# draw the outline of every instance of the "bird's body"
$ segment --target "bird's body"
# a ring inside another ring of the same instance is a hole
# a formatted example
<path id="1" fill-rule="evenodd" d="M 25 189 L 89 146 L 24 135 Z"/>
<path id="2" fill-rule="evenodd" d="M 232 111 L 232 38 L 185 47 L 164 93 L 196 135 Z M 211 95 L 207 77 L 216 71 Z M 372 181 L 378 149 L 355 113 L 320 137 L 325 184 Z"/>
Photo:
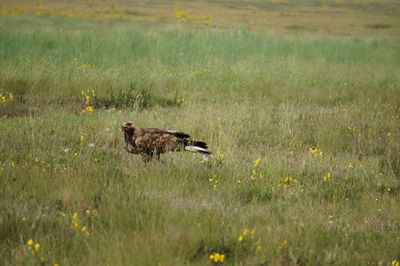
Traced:
<path id="1" fill-rule="evenodd" d="M 176 151 L 184 151 L 182 150 L 206 154 L 211 154 L 211 152 L 207 150 L 207 143 L 200 141 L 195 141 L 189 140 L 189 135 L 185 133 L 171 130 L 165 130 L 154 128 L 148 128 L 146 129 L 137 127 L 130 121 L 122 122 L 122 131 L 124 131 L 124 135 L 126 147 L 125 147 L 128 152 L 135 154 L 139 154 L 143 155 L 146 162 L 150 161 L 154 154 L 159 158 L 161 153 Z"/>

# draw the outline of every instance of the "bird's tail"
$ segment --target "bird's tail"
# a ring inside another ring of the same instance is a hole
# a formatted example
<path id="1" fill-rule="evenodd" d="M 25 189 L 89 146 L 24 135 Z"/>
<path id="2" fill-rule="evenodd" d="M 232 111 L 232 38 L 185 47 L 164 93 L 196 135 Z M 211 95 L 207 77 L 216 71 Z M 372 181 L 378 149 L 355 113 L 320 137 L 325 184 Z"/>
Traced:
<path id="1" fill-rule="evenodd" d="M 206 143 L 201 141 L 186 141 L 184 149 L 188 151 L 200 153 L 205 154 L 211 154 L 211 152 L 206 149 L 208 148 Z"/>
<path id="2" fill-rule="evenodd" d="M 185 146 L 185 148 L 184 149 L 188 151 L 199 153 L 206 154 L 211 154 L 211 152 L 203 148 L 195 146 Z"/>
<path id="3" fill-rule="evenodd" d="M 206 143 L 201 141 L 195 141 L 189 140 L 191 141 L 187 141 L 186 144 L 185 142 L 186 146 L 194 146 L 199 147 L 205 149 L 209 148 L 208 147 Z"/>

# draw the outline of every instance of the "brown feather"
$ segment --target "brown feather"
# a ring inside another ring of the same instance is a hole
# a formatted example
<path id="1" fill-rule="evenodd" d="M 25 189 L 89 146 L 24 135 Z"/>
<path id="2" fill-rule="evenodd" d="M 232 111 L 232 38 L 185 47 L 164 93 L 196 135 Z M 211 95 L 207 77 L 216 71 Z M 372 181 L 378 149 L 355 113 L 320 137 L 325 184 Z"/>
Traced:
<path id="1" fill-rule="evenodd" d="M 154 128 L 150 128 L 146 129 L 137 127 L 130 121 L 126 121 L 122 123 L 122 129 L 124 132 L 124 137 L 127 151 L 134 154 L 142 154 L 145 161 L 149 161 L 155 153 L 159 159 L 160 154 L 163 153 L 173 151 L 184 151 L 185 147 L 189 147 L 186 150 L 208 154 L 212 153 L 208 151 L 206 142 L 187 140 L 191 136 L 185 133 L 171 130 L 165 130 Z"/>

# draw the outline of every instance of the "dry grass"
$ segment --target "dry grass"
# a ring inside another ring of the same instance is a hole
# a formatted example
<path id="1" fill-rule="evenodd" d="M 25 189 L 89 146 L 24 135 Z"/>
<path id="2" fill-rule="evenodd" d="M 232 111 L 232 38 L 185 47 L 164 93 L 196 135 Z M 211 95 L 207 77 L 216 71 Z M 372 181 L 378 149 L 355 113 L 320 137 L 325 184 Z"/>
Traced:
<path id="1" fill-rule="evenodd" d="M 42 3 L 50 14 L 31 15 L 38 9 L 29 1 L 2 3 L 2 9 L 12 13 L 0 17 L 0 188 L 0 235 L 1 265 L 215 265 L 219 264 L 238 265 L 397 265 L 399 260 L 400 140 L 399 116 L 400 88 L 398 22 L 392 2 L 297 2 L 269 1 L 181 2 L 179 10 L 165 2 L 118 2 L 111 15 L 107 2 L 62 2 Z M 144 164 L 140 158 L 124 151 L 120 122 L 128 119 L 143 127 L 156 127 L 180 130 L 208 143 L 215 156 L 208 159 L 186 152 L 163 155 L 162 162 Z M 57 9 L 67 13 L 66 5 L 76 7 L 70 17 L 52 13 Z M 350 15 L 335 18 L 332 9 Z M 211 16 L 210 25 L 204 25 L 204 16 Z M 355 27 L 346 27 L 347 20 L 354 22 Z M 98 14 L 83 19 L 80 14 Z M 21 5 L 24 9 L 14 10 L 12 5 Z M 107 9 L 96 13 L 98 7 Z"/>
<path id="2" fill-rule="evenodd" d="M 187 28 L 198 27 L 213 27 L 230 29 L 240 27 L 245 27 L 260 33 L 292 33 L 293 31 L 302 33 L 351 34 L 371 34 L 400 35 L 400 4 L 394 0 L 365 0 L 344 1 L 340 0 L 300 1 L 281 0 L 261 1 L 256 0 L 244 1 L 182 1 L 178 2 L 160 1 L 134 1 L 114 2 L 110 3 L 105 1 L 66 1 L 36 2 L 20 0 L 16 1 L 5 1 L 1 7 L 0 14 L 17 15 L 27 14 L 39 16 L 57 16 L 75 18 L 119 19 L 141 23 L 146 27 L 157 27 L 158 23 L 167 24 L 174 24 L 176 19 L 180 20 Z M 377 27 L 372 25 L 386 25 L 383 27 Z"/>

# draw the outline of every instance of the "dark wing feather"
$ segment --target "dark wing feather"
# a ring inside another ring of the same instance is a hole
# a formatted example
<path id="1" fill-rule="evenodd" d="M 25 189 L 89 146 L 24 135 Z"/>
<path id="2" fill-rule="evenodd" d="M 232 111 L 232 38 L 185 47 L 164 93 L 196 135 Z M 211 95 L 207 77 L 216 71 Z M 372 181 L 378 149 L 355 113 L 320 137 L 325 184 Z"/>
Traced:
<path id="1" fill-rule="evenodd" d="M 190 146 L 194 146 L 199 147 L 204 149 L 208 149 L 208 147 L 206 143 L 202 141 L 188 141 L 184 144 Z"/>
<path id="2" fill-rule="evenodd" d="M 190 138 L 190 135 L 189 135 L 185 133 L 172 130 L 165 130 L 154 128 L 146 128 L 145 131 L 157 134 L 169 134 L 181 139 L 186 138 Z"/>

